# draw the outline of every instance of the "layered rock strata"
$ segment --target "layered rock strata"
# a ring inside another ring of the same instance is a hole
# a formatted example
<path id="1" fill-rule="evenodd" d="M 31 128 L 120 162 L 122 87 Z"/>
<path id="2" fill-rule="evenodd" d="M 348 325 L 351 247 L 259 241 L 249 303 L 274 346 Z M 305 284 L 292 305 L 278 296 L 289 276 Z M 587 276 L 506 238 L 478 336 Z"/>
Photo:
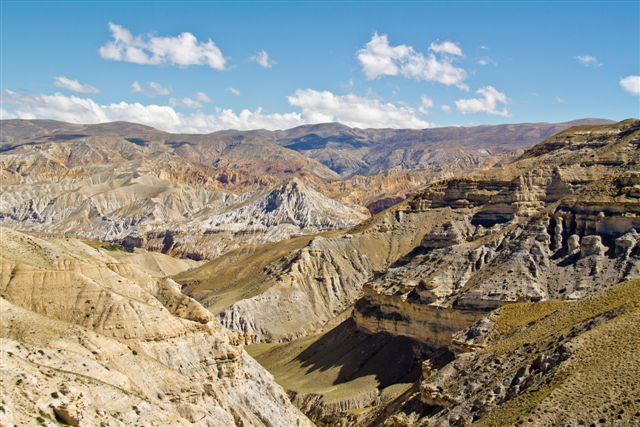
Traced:
<path id="1" fill-rule="evenodd" d="M 199 304 L 181 293 L 177 284 L 164 276 L 159 266 L 169 269 L 176 264 L 157 255 L 151 269 L 139 261 L 142 254 L 112 256 L 105 250 L 88 246 L 75 239 L 37 237 L 1 228 L 0 263 L 0 330 L 2 407 L 0 418 L 2 425 L 58 424 L 81 425 L 199 425 L 206 426 L 255 425 L 312 425 L 294 406 L 269 374 L 244 352 L 238 336 L 223 329 L 212 315 Z"/>

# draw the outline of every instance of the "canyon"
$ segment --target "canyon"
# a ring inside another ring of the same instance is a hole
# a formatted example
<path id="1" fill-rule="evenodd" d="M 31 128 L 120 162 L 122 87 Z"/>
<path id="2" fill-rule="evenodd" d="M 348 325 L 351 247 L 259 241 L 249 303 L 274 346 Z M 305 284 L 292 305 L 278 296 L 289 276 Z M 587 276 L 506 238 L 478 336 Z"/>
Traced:
<path id="1" fill-rule="evenodd" d="M 227 131 L 206 135 L 173 135 L 135 124 L 74 125 L 49 121 L 5 121 L 0 149 L 2 293 L 3 396 L 17 396 L 2 402 L 2 423 L 27 422 L 34 413 L 42 422 L 135 424 L 410 426 L 593 423 L 631 425 L 638 420 L 638 285 L 640 273 L 640 121 L 631 119 L 616 123 L 592 120 L 555 124 L 532 124 L 422 130 L 353 129 L 337 124 L 305 126 L 285 131 Z M 571 391 L 590 399 L 570 399 Z M 142 375 L 152 368 L 157 376 Z"/>
<path id="2" fill-rule="evenodd" d="M 321 367 L 304 371 L 305 360 L 323 360 L 348 345 L 333 337 L 361 333 L 376 337 L 405 337 L 415 360 L 406 367 L 411 372 L 419 368 L 418 360 L 433 358 L 434 367 L 444 366 L 456 359 L 456 353 L 479 350 L 475 343 L 457 338 L 464 330 L 477 328 L 493 312 L 513 304 L 587 300 L 607 291 L 609 286 L 638 276 L 640 253 L 638 229 L 640 170 L 638 166 L 639 122 L 632 120 L 613 125 L 579 127 L 556 135 L 524 152 L 518 159 L 495 168 L 435 183 L 411 198 L 338 235 L 313 237 L 290 254 L 273 261 L 267 260 L 263 275 L 241 285 L 262 290 L 253 296 L 247 295 L 225 309 L 218 305 L 216 309 L 224 326 L 244 333 L 257 360 L 283 378 L 296 402 L 319 424 L 380 422 L 381 410 L 409 392 L 419 377 L 397 378 L 398 386 L 392 394 L 389 383 L 374 380 L 385 370 L 380 366 L 355 374 L 325 378 Z M 196 268 L 188 281 L 201 284 L 192 295 L 206 306 L 216 299 L 219 289 L 234 288 L 234 282 L 198 281 Z M 294 383 L 289 374 L 297 370 L 301 377 L 325 386 L 310 387 Z M 376 346 L 363 346 L 359 354 L 363 361 L 376 358 Z M 474 418 L 473 411 L 465 412 L 462 423 Z M 444 408 L 448 407 L 431 403 L 426 406 Z M 341 359 L 333 363 L 350 365 Z M 216 282 L 217 290 L 207 285 Z M 414 425 L 410 418 L 404 425 Z"/>

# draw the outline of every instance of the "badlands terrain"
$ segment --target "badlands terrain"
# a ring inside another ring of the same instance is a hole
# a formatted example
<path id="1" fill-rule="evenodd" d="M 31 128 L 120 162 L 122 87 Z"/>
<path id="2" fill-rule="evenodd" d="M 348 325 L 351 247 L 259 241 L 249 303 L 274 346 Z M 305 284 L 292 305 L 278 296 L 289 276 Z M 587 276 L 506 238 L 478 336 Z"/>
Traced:
<path id="1" fill-rule="evenodd" d="M 305 126 L 285 131 L 226 131 L 205 135 L 174 135 L 131 123 L 78 125 L 49 121 L 3 120 L 0 144 L 0 263 L 2 425 L 335 425 L 342 426 L 553 425 L 640 425 L 640 278 L 640 121 L 632 119 L 617 123 L 594 120 L 557 124 L 532 124 L 417 130 L 355 129 L 337 124 Z"/>
<path id="2" fill-rule="evenodd" d="M 44 120 L 7 120 L 2 122 L 0 141 L 0 224 L 15 229 L 48 232 L 104 241 L 114 241 L 176 256 L 198 259 L 212 258 L 243 245 L 278 241 L 289 237 L 354 226 L 374 212 L 398 202 L 432 181 L 462 174 L 512 158 L 523 149 L 572 124 L 531 124 L 424 130 L 359 130 L 336 124 L 304 126 L 286 131 L 224 131 L 206 135 L 182 135 L 165 133 L 145 126 L 124 122 L 93 125 L 80 125 Z"/>

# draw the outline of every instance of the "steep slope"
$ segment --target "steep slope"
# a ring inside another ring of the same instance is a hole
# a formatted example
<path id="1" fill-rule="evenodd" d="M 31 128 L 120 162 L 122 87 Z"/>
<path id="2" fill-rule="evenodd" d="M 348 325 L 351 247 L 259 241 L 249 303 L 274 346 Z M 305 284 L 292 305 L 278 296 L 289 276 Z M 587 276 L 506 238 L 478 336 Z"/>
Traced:
<path id="1" fill-rule="evenodd" d="M 265 257 L 258 267 L 263 273 L 250 278 L 241 286 L 258 291 L 249 298 L 235 302 L 220 313 L 220 319 L 226 327 L 250 334 L 253 341 L 287 340 L 313 332 L 351 306 L 361 293 L 362 286 L 376 271 L 380 271 L 418 245 L 423 235 L 447 219 L 447 212 L 437 215 L 422 213 L 406 216 L 401 226 L 394 211 L 386 211 L 347 232 L 337 232 L 327 235 L 314 236 L 302 247 L 295 245 L 293 251 L 275 259 Z M 233 284 L 229 281 L 218 282 L 214 272 L 203 265 L 199 274 L 191 276 L 188 281 L 180 281 L 189 286 L 186 291 L 207 306 L 218 303 L 220 294 Z"/>
<path id="2" fill-rule="evenodd" d="M 291 400 L 319 425 L 349 425 L 356 421 L 363 408 L 388 403 L 407 390 L 420 377 L 420 360 L 427 357 L 444 362 L 449 361 L 448 354 L 436 354 L 418 343 L 404 337 L 395 337 L 382 334 L 371 335 L 359 330 L 352 319 L 348 319 L 320 334 L 308 336 L 292 342 L 283 344 L 258 344 L 247 347 L 247 351 L 276 376 L 279 383 L 288 390 Z"/>
<path id="3" fill-rule="evenodd" d="M 295 229 L 302 229 L 310 231 L 350 227 L 369 216 L 363 211 L 348 207 L 337 201 L 330 199 L 318 192 L 308 187 L 298 178 L 284 183 L 265 194 L 261 194 L 257 197 L 251 197 L 246 203 L 220 214 L 207 217 L 207 223 L 212 231 L 215 224 L 223 229 L 235 229 L 248 231 L 249 226 L 260 227 L 264 232 L 278 233 L 277 227 L 289 226 Z M 205 225 L 200 222 L 199 226 Z"/>
<path id="4" fill-rule="evenodd" d="M 514 163 L 465 179 L 454 179 L 433 186 L 410 202 L 413 208 L 428 210 L 454 206 L 456 212 L 450 221 L 426 235 L 414 254 L 368 284 L 365 298 L 357 304 L 356 318 L 374 330 L 390 327 L 419 331 L 420 318 L 433 319 L 433 312 L 465 317 L 467 324 L 483 311 L 495 308 L 506 302 L 557 299 L 576 299 L 589 295 L 607 285 L 639 274 L 640 265 L 637 254 L 640 206 L 640 182 L 638 144 L 640 140 L 640 121 L 628 121 L 617 124 L 591 128 L 577 128 L 558 135 L 533 148 Z M 393 312 L 403 316 L 402 320 L 383 327 L 385 317 L 393 318 Z"/>
<path id="5" fill-rule="evenodd" d="M 589 298 L 576 302 L 554 302 L 521 303 L 502 307 L 482 321 L 457 335 L 460 341 L 477 350 L 460 354 L 453 362 L 438 371 L 425 363 L 419 392 L 389 405 L 388 411 L 371 414 L 359 425 L 420 426 L 469 425 L 489 426 L 504 425 L 637 425 L 640 421 L 640 391 L 636 385 L 640 374 L 640 357 L 636 351 L 640 344 L 640 281 L 636 279 L 608 288 Z"/>
<path id="6" fill-rule="evenodd" d="M 91 247 L 73 239 L 36 237 L 2 228 L 0 251 L 0 302 L 2 313 L 0 324 L 2 410 L 0 416 L 3 425 L 43 423 L 47 424 L 96 425 L 103 423 L 111 425 L 312 425 L 289 402 L 282 390 L 264 370 L 244 352 L 237 336 L 223 329 L 211 314 L 196 302 L 180 293 L 178 285 L 161 274 L 163 269 L 180 267 L 162 255 L 152 255 L 153 264 L 139 262 L 148 255 L 138 252 L 130 257 L 123 253 L 113 256 L 105 250 Z"/>

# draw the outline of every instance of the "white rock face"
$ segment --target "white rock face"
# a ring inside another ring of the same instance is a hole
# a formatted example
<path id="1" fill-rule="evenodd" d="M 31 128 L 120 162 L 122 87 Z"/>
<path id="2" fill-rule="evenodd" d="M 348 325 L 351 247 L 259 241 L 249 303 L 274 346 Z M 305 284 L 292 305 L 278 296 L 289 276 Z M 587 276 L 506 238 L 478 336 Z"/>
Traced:
<path id="1" fill-rule="evenodd" d="M 638 243 L 640 240 L 640 236 L 635 232 L 631 233 L 627 233 L 620 237 L 615 240 L 615 251 L 616 255 L 628 257 L 633 249 Z"/>
<path id="2" fill-rule="evenodd" d="M 278 227 L 293 227 L 297 232 L 301 230 L 314 231 L 349 227 L 368 217 L 365 213 L 331 199 L 308 187 L 300 180 L 294 179 L 266 193 L 256 195 L 240 206 L 226 212 L 211 216 L 196 225 L 212 231 L 233 229 L 239 231 L 251 229 L 275 234 Z"/>
<path id="3" fill-rule="evenodd" d="M 71 234 L 89 239 L 125 241 L 154 250 L 177 255 L 205 258 L 219 255 L 242 244 L 276 241 L 297 235 L 351 227 L 369 216 L 365 209 L 346 205 L 327 197 L 305 185 L 301 180 L 295 179 L 272 188 L 250 191 L 239 195 L 194 187 L 189 185 L 162 180 L 155 176 L 126 171 L 121 173 L 105 172 L 86 178 L 71 179 L 58 183 L 45 183 L 3 186 L 0 196 L 0 224 L 17 229 Z"/>

